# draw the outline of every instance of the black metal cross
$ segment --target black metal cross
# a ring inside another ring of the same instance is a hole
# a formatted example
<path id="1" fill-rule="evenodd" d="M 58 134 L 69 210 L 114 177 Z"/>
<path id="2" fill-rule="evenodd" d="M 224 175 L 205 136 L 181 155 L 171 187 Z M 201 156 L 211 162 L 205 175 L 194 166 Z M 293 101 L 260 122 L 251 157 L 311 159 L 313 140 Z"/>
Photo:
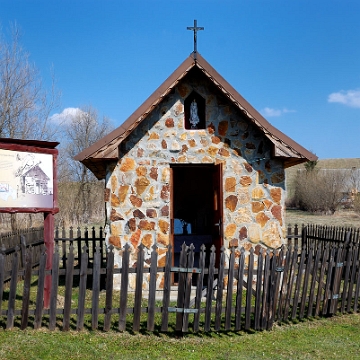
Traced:
<path id="1" fill-rule="evenodd" d="M 194 26 L 192 27 L 187 27 L 187 30 L 191 30 L 194 31 L 194 54 L 196 58 L 197 48 L 197 31 L 202 30 L 204 30 L 204 27 L 197 27 L 197 20 L 194 20 Z"/>

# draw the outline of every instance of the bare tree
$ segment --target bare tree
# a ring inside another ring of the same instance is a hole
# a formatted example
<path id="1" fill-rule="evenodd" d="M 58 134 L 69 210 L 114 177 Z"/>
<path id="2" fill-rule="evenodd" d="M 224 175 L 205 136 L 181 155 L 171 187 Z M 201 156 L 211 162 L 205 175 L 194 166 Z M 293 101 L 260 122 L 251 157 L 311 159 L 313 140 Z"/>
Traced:
<path id="1" fill-rule="evenodd" d="M 45 90 L 42 84 L 39 72 L 35 66 L 29 62 L 29 55 L 22 47 L 20 42 L 21 38 L 20 31 L 16 25 L 11 27 L 10 41 L 6 41 L 4 34 L 0 34 L 0 136 L 5 137 L 25 139 L 31 138 L 36 139 L 47 140 L 51 139 L 54 135 L 56 128 L 48 126 L 48 119 L 51 112 L 58 106 L 60 95 L 55 89 L 55 83 L 53 73 L 52 76 L 52 85 L 50 90 Z"/>
<path id="2" fill-rule="evenodd" d="M 22 47 L 20 42 L 21 36 L 18 27 L 15 25 L 11 27 L 9 40 L 6 40 L 5 34 L 0 34 L 0 137 L 27 139 L 49 140 L 54 137 L 57 128 L 48 126 L 48 120 L 50 113 L 57 107 L 60 97 L 60 93 L 56 93 L 54 78 L 52 74 L 52 85 L 50 91 L 45 90 L 42 85 L 40 75 L 35 65 L 31 64 L 29 59 L 29 55 Z M 19 219 L 25 217 L 12 214 L 11 219 L 12 230 L 16 230 L 19 226 Z M 32 224 L 32 215 L 27 215 L 27 216 Z"/>
<path id="3" fill-rule="evenodd" d="M 100 211 L 102 216 L 104 212 L 103 191 L 104 185 L 96 179 L 94 175 L 81 163 L 73 160 L 73 157 L 103 137 L 113 129 L 110 120 L 106 117 L 99 118 L 97 110 L 90 106 L 85 106 L 78 110 L 77 114 L 67 119 L 64 125 L 64 142 L 61 148 L 61 152 L 63 152 L 63 157 L 61 160 L 61 168 L 59 192 L 62 192 L 61 187 L 67 187 L 63 196 L 59 196 L 60 205 L 62 214 L 61 222 L 64 223 L 68 222 L 72 224 L 77 223 L 86 223 L 95 216 L 98 217 Z M 73 198 L 72 204 L 72 208 L 67 210 L 68 206 L 68 202 L 64 202 L 71 197 Z"/>

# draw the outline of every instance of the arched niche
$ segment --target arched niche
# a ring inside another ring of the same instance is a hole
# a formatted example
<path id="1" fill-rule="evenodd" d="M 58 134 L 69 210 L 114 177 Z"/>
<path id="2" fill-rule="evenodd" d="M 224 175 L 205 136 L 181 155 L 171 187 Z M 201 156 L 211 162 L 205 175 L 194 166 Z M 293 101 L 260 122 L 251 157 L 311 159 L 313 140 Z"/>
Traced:
<path id="1" fill-rule="evenodd" d="M 184 105 L 185 111 L 185 129 L 190 130 L 194 130 L 205 129 L 206 125 L 205 120 L 205 99 L 200 95 L 194 91 L 185 99 Z"/>

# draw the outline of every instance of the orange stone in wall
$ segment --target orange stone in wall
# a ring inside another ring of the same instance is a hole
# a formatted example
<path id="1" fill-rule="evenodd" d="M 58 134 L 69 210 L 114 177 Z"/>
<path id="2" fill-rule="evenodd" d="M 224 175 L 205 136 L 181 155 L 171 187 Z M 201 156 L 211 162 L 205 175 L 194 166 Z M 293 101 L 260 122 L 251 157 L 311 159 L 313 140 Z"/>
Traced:
<path id="1" fill-rule="evenodd" d="M 122 160 L 120 166 L 120 171 L 125 172 L 130 171 L 135 169 L 136 165 L 135 160 L 130 158 L 126 158 Z"/>
<path id="2" fill-rule="evenodd" d="M 113 175 L 111 178 L 111 191 L 114 192 L 115 192 L 115 191 L 117 187 L 117 177 Z"/>
<path id="3" fill-rule="evenodd" d="M 254 188 L 252 191 L 252 198 L 256 200 L 262 199 L 264 196 L 264 192 L 262 188 L 258 186 L 259 187 Z"/>
<path id="4" fill-rule="evenodd" d="M 242 226 L 239 232 L 239 237 L 240 241 L 241 241 L 247 238 L 248 234 L 247 233 L 247 229 L 244 225 L 243 228 Z"/>
<path id="5" fill-rule="evenodd" d="M 151 218 L 155 218 L 157 217 L 157 213 L 155 209 L 147 209 L 146 212 L 146 216 Z"/>
<path id="6" fill-rule="evenodd" d="M 149 137 L 149 140 L 158 140 L 160 138 L 159 134 L 152 132 Z"/>
<path id="7" fill-rule="evenodd" d="M 113 222 L 121 220 L 125 220 L 124 219 L 123 215 L 119 214 L 115 209 L 111 209 L 110 220 Z"/>
<path id="8" fill-rule="evenodd" d="M 234 224 L 228 224 L 225 229 L 225 237 L 228 238 L 232 238 L 234 236 L 237 226 Z"/>
<path id="9" fill-rule="evenodd" d="M 150 183 L 150 181 L 145 177 L 140 177 L 136 179 L 135 184 L 136 190 L 138 195 L 140 195 L 144 193 L 147 187 Z"/>
<path id="10" fill-rule="evenodd" d="M 155 222 L 150 222 L 146 220 L 140 220 L 139 225 L 138 224 L 139 229 L 144 230 L 148 230 L 148 231 L 156 229 L 155 228 Z"/>
<path id="11" fill-rule="evenodd" d="M 267 209 L 270 209 L 271 205 L 273 204 L 272 201 L 268 200 L 269 199 L 264 199 L 263 202 Z"/>
<path id="12" fill-rule="evenodd" d="M 135 231 L 132 235 L 130 239 L 130 241 L 134 248 L 137 248 L 139 245 L 139 243 L 141 235 L 141 230 L 139 229 Z"/>
<path id="13" fill-rule="evenodd" d="M 228 128 L 229 123 L 227 122 L 229 121 L 225 120 L 219 123 L 218 128 L 219 135 L 224 136 L 226 135 Z"/>
<path id="14" fill-rule="evenodd" d="M 236 179 L 234 177 L 230 177 L 225 179 L 225 191 L 228 192 L 235 192 L 236 183 Z"/>
<path id="15" fill-rule="evenodd" d="M 151 234 L 145 234 L 141 240 L 141 242 L 145 247 L 149 249 L 153 244 L 153 239 Z"/>
<path id="16" fill-rule="evenodd" d="M 125 200 L 128 192 L 129 186 L 130 185 L 121 185 L 119 188 L 119 198 L 121 203 L 123 203 Z"/>
<path id="17" fill-rule="evenodd" d="M 136 170 L 136 174 L 139 176 L 145 176 L 147 172 L 147 171 L 146 167 L 142 166 L 138 167 Z"/>
<path id="18" fill-rule="evenodd" d="M 211 146 L 207 149 L 208 154 L 211 156 L 215 156 L 217 154 L 218 150 L 218 148 Z"/>
<path id="19" fill-rule="evenodd" d="M 141 210 L 137 209 L 133 211 L 133 215 L 135 218 L 139 218 L 141 219 L 145 218 L 145 216 L 143 212 Z"/>
<path id="20" fill-rule="evenodd" d="M 120 204 L 120 200 L 115 194 L 111 194 L 111 206 L 114 207 L 118 207 Z"/>
<path id="21" fill-rule="evenodd" d="M 272 188 L 270 191 L 270 195 L 274 202 L 277 202 L 275 203 L 279 204 L 281 200 L 281 189 L 279 188 Z"/>
<path id="22" fill-rule="evenodd" d="M 221 150 L 220 148 L 218 152 L 219 154 L 220 155 L 225 157 L 229 157 L 230 155 L 229 151 L 223 148 L 221 148 Z"/>
<path id="23" fill-rule="evenodd" d="M 263 210 L 264 210 L 265 207 L 263 203 L 261 202 L 255 201 L 257 202 L 253 202 L 251 203 L 252 205 L 252 212 L 257 213 Z"/>
<path id="24" fill-rule="evenodd" d="M 271 212 L 274 217 L 279 221 L 281 227 L 282 225 L 282 206 L 280 205 L 275 205 L 271 208 Z"/>
<path id="25" fill-rule="evenodd" d="M 150 178 L 155 179 L 153 180 L 157 181 L 158 175 L 158 168 L 156 167 L 152 167 L 150 170 Z"/>
<path id="26" fill-rule="evenodd" d="M 161 190 L 161 194 L 160 195 L 161 199 L 166 200 L 168 200 L 169 198 L 170 193 L 169 195 L 170 188 L 169 190 L 169 185 L 164 185 Z"/>
<path id="27" fill-rule="evenodd" d="M 256 222 L 262 227 L 264 227 L 269 219 L 270 219 L 265 213 L 261 212 L 257 214 L 256 218 Z"/>
<path id="28" fill-rule="evenodd" d="M 233 212 L 236 208 L 238 200 L 237 196 L 233 195 L 229 195 L 225 200 L 225 205 L 229 210 Z"/>
<path id="29" fill-rule="evenodd" d="M 234 238 L 230 240 L 229 243 L 229 248 L 233 247 L 237 247 L 239 246 L 239 242 L 238 239 Z"/>
<path id="30" fill-rule="evenodd" d="M 167 118 L 165 121 L 165 125 L 167 128 L 171 128 L 174 127 L 174 119 L 172 118 Z"/>
<path id="31" fill-rule="evenodd" d="M 168 246 L 169 244 L 169 236 L 165 234 L 159 232 L 158 234 L 157 232 L 157 243 L 162 245 L 164 246 Z"/>
<path id="32" fill-rule="evenodd" d="M 196 141 L 194 139 L 190 139 L 189 141 L 188 139 L 189 146 L 192 147 L 196 147 Z"/>
<path id="33" fill-rule="evenodd" d="M 241 176 L 240 180 L 240 184 L 243 186 L 250 186 L 252 184 L 252 180 L 250 176 Z"/>
<path id="34" fill-rule="evenodd" d="M 169 216 L 169 207 L 170 206 L 166 205 L 162 207 L 160 211 L 161 212 L 161 216 Z"/>
<path id="35" fill-rule="evenodd" d="M 159 227 L 162 233 L 167 234 L 169 230 L 169 223 L 167 221 L 160 219 L 158 223 L 159 225 Z"/>
<path id="36" fill-rule="evenodd" d="M 136 219 L 134 218 L 132 218 L 128 220 L 128 223 L 127 223 L 130 230 L 130 231 L 134 232 L 136 229 Z"/>
<path id="37" fill-rule="evenodd" d="M 110 236 L 109 239 L 109 244 L 114 246 L 118 248 L 121 248 L 121 245 L 120 236 Z"/>
<path id="38" fill-rule="evenodd" d="M 130 195 L 130 202 L 131 202 L 133 206 L 140 207 L 141 207 L 142 203 L 142 199 L 137 197 L 134 195 Z"/>
<path id="39" fill-rule="evenodd" d="M 220 138 L 216 136 L 213 136 L 211 137 L 212 143 L 217 144 L 219 144 L 221 140 L 220 139 Z"/>

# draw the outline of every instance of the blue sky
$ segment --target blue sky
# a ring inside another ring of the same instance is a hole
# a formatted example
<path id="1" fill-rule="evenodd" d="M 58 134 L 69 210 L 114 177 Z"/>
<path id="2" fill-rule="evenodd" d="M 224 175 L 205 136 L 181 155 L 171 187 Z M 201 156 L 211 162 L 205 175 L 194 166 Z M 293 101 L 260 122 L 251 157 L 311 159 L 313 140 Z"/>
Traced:
<path id="1" fill-rule="evenodd" d="M 321 158 L 349 158 L 360 157 L 360 0 L 317 1 L 293 0 L 127 0 L 108 1 L 76 0 L 0 0 L 0 23 L 4 31 L 15 21 L 23 33 L 22 44 L 31 55 L 31 59 L 40 71 L 45 84 L 50 84 L 50 69 L 53 65 L 58 87 L 62 94 L 60 113 L 67 109 L 90 105 L 97 109 L 100 114 L 110 117 L 116 127 L 126 120 L 179 65 L 193 51 L 193 32 L 185 30 L 196 19 L 206 30 L 198 32 L 198 51 L 232 86 L 276 127 Z"/>

